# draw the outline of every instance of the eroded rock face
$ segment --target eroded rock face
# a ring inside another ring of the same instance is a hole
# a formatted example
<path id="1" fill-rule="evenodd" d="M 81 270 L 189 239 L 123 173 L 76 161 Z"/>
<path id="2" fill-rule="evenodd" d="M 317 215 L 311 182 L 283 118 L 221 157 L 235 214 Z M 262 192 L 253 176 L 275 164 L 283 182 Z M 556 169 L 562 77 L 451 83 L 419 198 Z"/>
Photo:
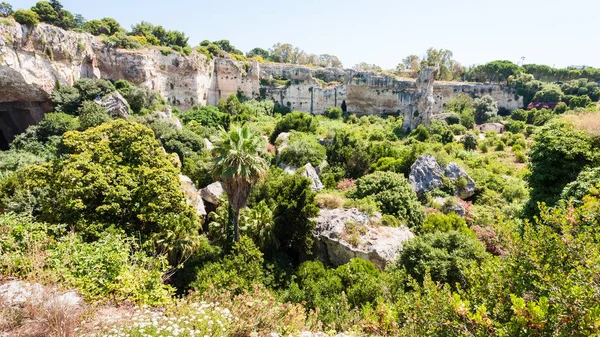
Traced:
<path id="1" fill-rule="evenodd" d="M 122 97 L 122 96 L 119 92 L 115 92 L 108 95 L 103 98 L 97 100 L 96 103 L 106 108 L 108 114 L 114 117 L 125 118 L 129 115 L 129 105 L 126 99 Z"/>
<path id="2" fill-rule="evenodd" d="M 313 232 L 315 238 L 314 253 L 317 258 L 327 263 L 335 265 L 341 265 L 347 263 L 353 258 L 360 258 L 373 263 L 382 270 L 387 265 L 395 261 L 405 242 L 414 236 L 407 227 L 387 227 L 371 224 L 380 222 L 381 215 L 377 215 L 373 218 L 367 214 L 356 209 L 335 209 L 331 210 L 321 209 L 319 217 L 315 219 L 317 224 Z M 350 234 L 353 230 L 363 234 Z"/>
<path id="3" fill-rule="evenodd" d="M 192 180 L 188 177 L 184 175 L 179 175 L 181 186 L 184 193 L 185 193 L 187 202 L 195 209 L 197 214 L 203 216 L 207 215 L 207 213 L 201 193 L 196 187 Z"/>
<path id="4" fill-rule="evenodd" d="M 445 176 L 456 182 L 463 177 L 466 181 L 466 185 L 464 188 L 456 190 L 455 195 L 456 195 L 463 199 L 470 197 L 474 195 L 476 191 L 476 185 L 473 179 L 456 163 L 452 162 L 445 168 L 444 172 Z"/>
<path id="5" fill-rule="evenodd" d="M 209 185 L 202 189 L 201 190 L 201 195 L 204 200 L 214 205 L 219 205 L 221 196 L 222 196 L 225 191 L 221 183 L 222 182 L 216 182 Z"/>
<path id="6" fill-rule="evenodd" d="M 48 105 L 50 95 L 57 85 L 71 85 L 80 78 L 103 78 L 111 80 L 125 79 L 138 85 L 159 91 L 169 104 L 186 109 L 198 104 L 215 105 L 221 99 L 241 91 L 246 97 L 257 98 L 262 95 L 294 110 L 320 114 L 330 107 L 340 107 L 345 101 L 348 113 L 405 115 L 406 127 L 414 128 L 420 123 L 425 122 L 434 114 L 444 111 L 444 103 L 459 93 L 466 93 L 478 98 L 483 93 L 489 94 L 497 100 L 499 107 L 513 110 L 523 106 L 522 98 L 515 98 L 514 89 L 496 85 L 477 85 L 462 83 L 433 83 L 431 69 L 425 68 L 418 79 L 400 78 L 387 74 L 330 68 L 312 68 L 294 65 L 248 63 L 238 62 L 228 56 L 209 60 L 202 54 L 194 52 L 188 57 L 175 52 L 165 56 L 157 49 L 124 50 L 107 48 L 100 39 L 89 34 L 68 31 L 42 23 L 31 29 L 10 20 L 11 24 L 0 24 L 0 112 L 4 103 L 29 103 L 45 112 L 51 111 L 52 106 Z M 278 86 L 262 83 L 274 78 L 289 80 L 289 85 Z M 3 137 L 12 140 L 6 131 L 2 131 Z M 20 129 L 9 133 L 19 133 L 25 129 Z"/>
<path id="7" fill-rule="evenodd" d="M 411 167 L 411 171 L 409 177 L 409 182 L 419 197 L 421 196 L 426 192 L 442 186 L 443 182 L 442 179 L 444 174 L 443 170 L 434 157 L 430 155 L 424 155 L 419 157 Z"/>
<path id="8" fill-rule="evenodd" d="M 411 167 L 411 171 L 409 177 L 409 182 L 419 197 L 423 196 L 424 193 L 442 186 L 445 178 L 450 180 L 456 184 L 462 178 L 466 179 L 466 184 L 461 188 L 457 188 L 453 194 L 463 199 L 468 198 L 474 195 L 476 191 L 476 185 L 473 179 L 456 163 L 452 162 L 444 169 L 439 165 L 434 157 L 430 155 L 423 155 L 417 159 Z"/>
<path id="9" fill-rule="evenodd" d="M 416 82 L 416 92 L 415 96 L 416 106 L 412 109 L 407 110 L 404 115 L 403 126 L 405 130 L 413 130 L 419 125 L 429 123 L 432 116 L 435 112 L 434 82 L 434 75 L 438 68 L 439 67 L 424 67 L 420 72 Z"/>
<path id="10" fill-rule="evenodd" d="M 323 190 L 324 186 L 321 181 L 318 174 L 316 169 L 309 162 L 301 169 L 301 175 L 311 180 L 312 184 L 311 185 L 311 189 L 316 192 Z M 288 165 L 282 167 L 283 172 L 292 175 L 299 171 L 297 167 Z"/>
<path id="11" fill-rule="evenodd" d="M 304 170 L 303 175 L 312 181 L 311 189 L 314 191 L 320 191 L 324 189 L 324 186 L 321 181 L 317 173 L 315 168 L 309 163 L 304 166 L 305 172 Z"/>

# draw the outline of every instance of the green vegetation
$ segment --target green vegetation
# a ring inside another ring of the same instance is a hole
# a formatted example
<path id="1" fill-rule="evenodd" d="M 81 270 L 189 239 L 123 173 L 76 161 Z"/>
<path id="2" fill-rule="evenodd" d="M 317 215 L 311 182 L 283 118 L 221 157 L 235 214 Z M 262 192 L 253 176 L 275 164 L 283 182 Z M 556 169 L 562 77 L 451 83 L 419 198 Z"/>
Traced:
<path id="1" fill-rule="evenodd" d="M 100 335 L 164 336 L 169 330 L 182 336 L 260 336 L 274 333 L 294 337 L 304 331 L 367 336 L 596 336 L 600 330 L 600 128 L 597 105 L 600 94 L 598 69 L 561 69 L 499 61 L 464 69 L 448 50 L 430 48 L 423 57 L 409 55 L 394 73 L 413 77 L 421 68 L 439 66 L 435 79 L 501 83 L 526 105 L 514 111 L 502 110 L 486 88 L 458 94 L 443 102 L 444 118 L 406 131 L 401 116 L 354 115 L 334 106 L 315 116 L 266 99 L 233 94 L 220 100 L 216 106 L 195 105 L 184 111 L 171 107 L 159 93 L 123 80 L 79 79 L 70 86 L 60 82 L 50 97 L 53 110 L 14 139 L 6 151 L 0 151 L 0 280 L 19 279 L 80 293 L 91 311 L 116 305 L 127 312 L 129 303 L 143 307 L 129 320 L 101 327 Z M 0 16 L 34 27 L 40 22 L 99 35 L 109 48 L 155 48 L 172 61 L 193 51 L 185 34 L 142 21 L 127 32 L 112 18 L 86 21 L 62 8 L 59 1 L 39 2 L 30 10 L 13 10 L 9 4 L 0 2 Z M 340 238 L 355 249 L 379 233 L 412 232 L 395 256 L 376 264 L 357 258 L 335 267 L 320 261 L 323 243 L 314 237 L 319 214 L 360 213 L 365 221 L 343 220 Z M 270 50 L 255 48 L 245 55 L 228 40 L 205 41 L 194 49 L 210 58 L 231 56 L 247 72 L 253 60 L 328 67 L 342 67 L 335 55 L 310 55 L 288 44 L 277 44 Z M 473 194 L 461 199 L 454 192 L 465 190 L 470 180 L 445 176 L 437 180 L 438 186 L 418 195 L 409 178 L 414 162 L 424 154 L 433 156 L 442 169 L 455 162 L 476 182 Z M 220 181 L 225 193 L 200 207 L 196 190 Z M 6 324 L 7 306 L 0 302 L 0 331 L 34 323 L 33 316 L 20 316 Z M 64 324 L 64 335 L 91 334 L 86 316 L 72 316 L 73 326 Z M 261 84 L 284 88 L 296 82 L 279 74 Z M 340 81 L 319 69 L 310 69 L 319 84 Z M 325 189 L 317 191 L 313 176 L 303 167 L 310 162 Z M 105 101 L 121 96 L 128 102 L 117 109 Z M 384 72 L 379 66 L 360 62 L 357 69 Z M 479 131 L 479 124 L 493 122 L 498 131 Z M 59 320 L 69 315 L 60 310 Z"/>

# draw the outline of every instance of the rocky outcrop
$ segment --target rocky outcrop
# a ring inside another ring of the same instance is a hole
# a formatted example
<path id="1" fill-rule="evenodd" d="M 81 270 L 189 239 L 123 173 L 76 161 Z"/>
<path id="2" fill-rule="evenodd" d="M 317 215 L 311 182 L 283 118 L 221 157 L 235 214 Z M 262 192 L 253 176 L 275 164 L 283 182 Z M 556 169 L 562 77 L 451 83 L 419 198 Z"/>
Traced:
<path id="1" fill-rule="evenodd" d="M 118 91 L 108 95 L 103 98 L 99 99 L 95 102 L 104 107 L 105 107 L 108 114 L 114 117 L 125 118 L 129 115 L 129 105 L 127 101 L 122 96 Z"/>
<path id="2" fill-rule="evenodd" d="M 382 215 L 375 215 L 373 218 L 367 214 L 356 209 L 322 209 L 318 218 L 315 219 L 316 226 L 313 232 L 315 238 L 314 253 L 315 257 L 327 263 L 338 265 L 347 263 L 353 258 L 360 258 L 373 263 L 382 269 L 387 265 L 395 261 L 405 242 L 414 236 L 407 227 L 387 227 L 378 225 Z"/>
<path id="3" fill-rule="evenodd" d="M 473 179 L 456 163 L 452 162 L 445 168 L 444 172 L 445 176 L 451 180 L 456 183 L 462 178 L 466 182 L 464 186 L 458 186 L 454 194 L 463 199 L 470 197 L 474 195 L 476 191 L 476 185 Z"/>
<path id="4" fill-rule="evenodd" d="M 202 199 L 214 205 L 219 205 L 221 196 L 222 196 L 224 192 L 225 192 L 221 182 L 216 182 L 209 185 L 202 189 L 201 188 L 201 193 Z"/>
<path id="5" fill-rule="evenodd" d="M 444 179 L 448 179 L 453 183 L 462 186 L 457 186 L 454 194 L 463 199 L 473 196 L 476 191 L 476 185 L 472 178 L 457 164 L 452 162 L 444 169 L 439 165 L 434 157 L 430 155 L 423 155 L 417 159 L 411 167 L 411 171 L 409 177 L 409 182 L 419 197 L 423 196 L 424 193 L 440 187 L 444 184 Z M 464 186 L 457 183 L 464 177 Z"/>
<path id="6" fill-rule="evenodd" d="M 416 107 L 412 109 L 408 109 L 404 114 L 403 127 L 406 130 L 412 130 L 422 124 L 428 124 L 434 112 L 435 99 L 433 94 L 434 74 L 440 67 L 424 67 L 419 74 L 415 83 L 416 87 L 415 99 L 416 101 Z"/>
<path id="7" fill-rule="evenodd" d="M 301 169 L 300 174 L 305 177 L 311 180 L 312 184 L 311 185 L 311 189 L 316 192 L 323 190 L 324 186 L 321 181 L 318 174 L 316 169 L 309 162 L 303 167 Z M 283 172 L 293 175 L 297 173 L 299 169 L 293 166 L 282 166 Z"/>
<path id="8" fill-rule="evenodd" d="M 432 201 L 438 205 L 445 214 L 454 213 L 464 218 L 467 214 L 467 210 L 464 204 L 459 201 L 456 197 L 437 197 Z"/>
<path id="9" fill-rule="evenodd" d="M 424 192 L 430 191 L 443 185 L 443 178 L 444 172 L 433 156 L 429 155 L 425 155 L 420 157 L 419 157 L 411 167 L 411 171 L 409 177 L 409 181 L 418 196 L 422 196 Z"/>
<path id="10" fill-rule="evenodd" d="M 179 175 L 179 177 L 182 189 L 186 197 L 187 202 L 193 207 L 198 215 L 205 216 L 207 215 L 207 213 L 201 193 L 196 187 L 192 180 L 188 177 L 184 175 Z"/>

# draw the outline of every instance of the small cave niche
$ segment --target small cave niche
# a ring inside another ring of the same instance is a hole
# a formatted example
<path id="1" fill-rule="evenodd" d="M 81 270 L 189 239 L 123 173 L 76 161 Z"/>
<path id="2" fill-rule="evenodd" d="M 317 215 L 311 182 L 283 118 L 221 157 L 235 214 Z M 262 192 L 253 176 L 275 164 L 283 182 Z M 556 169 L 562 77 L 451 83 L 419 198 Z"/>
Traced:
<path id="1" fill-rule="evenodd" d="M 5 138 L 1 130 L 0 131 L 0 150 L 4 151 L 9 149 L 9 143 L 7 139 L 8 138 Z"/>

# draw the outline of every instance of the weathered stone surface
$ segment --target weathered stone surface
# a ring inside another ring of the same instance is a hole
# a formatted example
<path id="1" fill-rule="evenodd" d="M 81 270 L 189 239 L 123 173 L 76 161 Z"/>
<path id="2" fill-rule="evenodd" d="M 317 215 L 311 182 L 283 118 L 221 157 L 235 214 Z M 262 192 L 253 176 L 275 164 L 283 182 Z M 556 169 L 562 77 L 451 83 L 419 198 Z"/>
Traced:
<path id="1" fill-rule="evenodd" d="M 311 189 L 314 191 L 320 191 L 324 189 L 324 185 L 323 185 L 315 168 L 309 162 L 301 169 L 301 175 L 311 180 L 312 182 Z M 292 175 L 297 173 L 299 169 L 294 166 L 289 165 L 285 166 L 281 166 L 284 173 Z"/>
<path id="2" fill-rule="evenodd" d="M 356 209 L 335 209 L 331 210 L 321 209 L 319 217 L 315 219 L 317 224 L 313 232 L 315 238 L 314 253 L 317 258 L 327 263 L 338 265 L 347 263 L 353 258 L 360 258 L 373 263 L 383 269 L 386 265 L 395 261 L 405 241 L 415 237 L 407 227 L 388 227 L 372 224 L 372 219 L 376 223 L 380 221 L 381 215 L 375 215 L 373 219 L 367 214 Z M 365 234 L 360 236 L 360 245 L 355 246 L 347 241 L 346 223 L 353 223 L 363 226 Z"/>
<path id="3" fill-rule="evenodd" d="M 445 214 L 454 213 L 462 217 L 466 217 L 466 209 L 463 203 L 462 203 L 454 197 L 446 197 L 448 198 L 440 197 L 434 198 L 434 203 L 438 204 L 441 208 L 441 209 Z"/>
<path id="4" fill-rule="evenodd" d="M 200 191 L 196 187 L 192 180 L 188 177 L 184 175 L 179 175 L 179 177 L 182 189 L 186 196 L 187 202 L 195 209 L 197 214 L 203 216 L 207 215 L 203 199 Z"/>
<path id="5" fill-rule="evenodd" d="M 221 183 L 222 182 L 216 182 L 209 185 L 202 189 L 201 190 L 201 195 L 203 200 L 204 198 L 204 201 L 208 202 L 214 205 L 219 205 L 220 201 L 220 197 L 223 195 L 224 191 L 223 187 Z"/>
<path id="6" fill-rule="evenodd" d="M 383 114 L 397 114 L 407 116 L 404 121 L 412 126 L 444 110 L 444 103 L 459 93 L 465 93 L 475 97 L 489 94 L 498 102 L 498 106 L 510 110 L 522 107 L 522 98 L 515 99 L 514 89 L 498 85 L 487 85 L 452 82 L 431 82 L 430 72 L 426 69 L 417 80 L 397 77 L 387 74 L 330 68 L 312 68 L 294 65 L 276 64 L 263 64 L 253 61 L 246 65 L 227 56 L 210 60 L 195 51 L 188 57 L 175 52 L 165 56 L 157 49 L 126 50 L 107 48 L 100 39 L 89 34 L 68 31 L 42 23 L 31 29 L 12 21 L 0 26 L 0 116 L 3 121 L 19 120 L 1 133 L 7 142 L 25 129 L 20 125 L 39 122 L 44 113 L 53 109 L 48 100 L 57 83 L 71 86 L 78 78 L 103 78 L 113 80 L 124 79 L 160 92 L 169 104 L 187 109 L 197 104 L 216 105 L 218 100 L 241 91 L 246 97 L 258 97 L 263 93 L 266 97 L 294 110 L 320 114 L 330 107 L 340 107 L 345 101 L 348 113 Z M 261 85 L 261 81 L 273 78 L 289 79 L 291 84 L 283 86 Z M 316 78 L 329 82 L 323 86 Z M 14 106 L 20 106 L 22 110 L 13 110 Z"/>
<path id="7" fill-rule="evenodd" d="M 313 191 L 320 191 L 324 189 L 324 186 L 321 181 L 317 173 L 315 168 L 309 163 L 307 163 L 304 167 L 305 171 L 304 169 L 303 175 L 308 178 L 312 181 L 312 183 L 311 187 Z"/>
<path id="8" fill-rule="evenodd" d="M 443 170 L 434 157 L 430 155 L 423 155 L 417 159 L 411 167 L 411 171 L 409 177 L 409 182 L 419 197 L 425 193 L 443 185 L 443 179 L 446 178 L 456 183 L 461 178 L 466 179 L 467 183 L 463 189 L 457 189 L 455 192 L 456 195 L 463 199 L 473 196 L 476 191 L 476 185 L 473 179 L 456 163 L 452 162 Z"/>
<path id="9" fill-rule="evenodd" d="M 417 195 L 421 196 L 426 192 L 441 186 L 443 183 L 442 179 L 444 174 L 443 170 L 434 157 L 430 155 L 424 155 L 419 157 L 411 167 L 411 171 L 409 177 L 409 182 L 413 187 Z"/>
<path id="10" fill-rule="evenodd" d="M 129 115 L 129 105 L 126 99 L 122 97 L 122 96 L 118 91 L 108 95 L 103 98 L 96 99 L 96 103 L 106 108 L 108 114 L 114 117 L 125 118 Z"/>
<path id="11" fill-rule="evenodd" d="M 407 109 L 404 113 L 403 128 L 407 130 L 413 130 L 419 125 L 429 123 L 431 117 L 435 111 L 435 101 L 433 89 L 434 79 L 434 75 L 438 68 L 439 67 L 424 67 L 421 71 L 416 81 L 416 93 L 415 98 L 416 102 L 416 106 L 411 109 Z"/>
<path id="12" fill-rule="evenodd" d="M 462 178 L 466 179 L 467 183 L 464 188 L 456 191 L 455 194 L 456 195 L 463 199 L 470 197 L 474 195 L 476 191 L 476 185 L 473 179 L 456 163 L 452 162 L 444 169 L 445 176 L 456 182 L 458 179 Z"/>

